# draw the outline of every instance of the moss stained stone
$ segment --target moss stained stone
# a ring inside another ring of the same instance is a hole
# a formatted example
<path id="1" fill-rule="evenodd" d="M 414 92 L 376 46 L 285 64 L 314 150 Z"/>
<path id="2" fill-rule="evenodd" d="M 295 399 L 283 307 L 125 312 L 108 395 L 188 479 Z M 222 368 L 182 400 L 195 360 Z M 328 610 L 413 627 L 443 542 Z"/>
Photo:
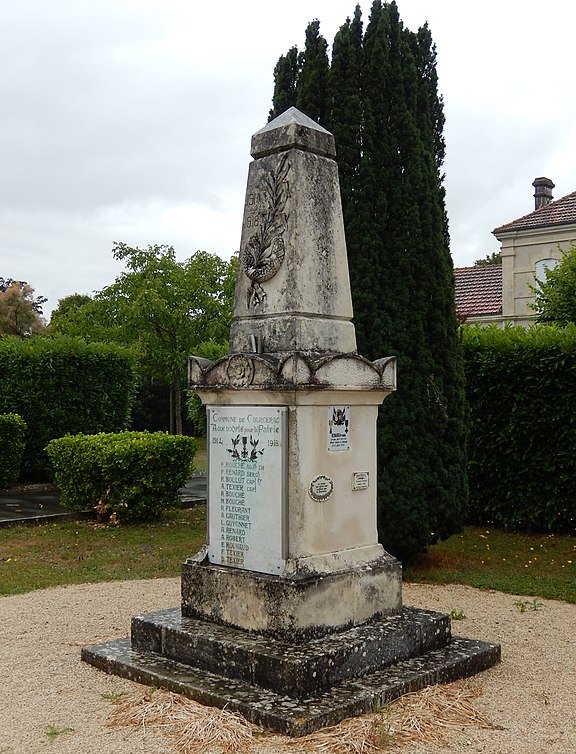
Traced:
<path id="1" fill-rule="evenodd" d="M 230 354 L 214 363 L 190 357 L 189 385 L 210 409 L 231 423 L 227 432 L 209 424 L 208 546 L 183 565 L 181 608 L 134 617 L 131 638 L 82 649 L 82 658 L 97 667 L 138 682 L 172 690 L 203 703 L 237 711 L 256 724 L 297 737 L 385 704 L 399 696 L 431 684 L 451 681 L 485 670 L 500 660 L 500 646 L 451 636 L 449 616 L 402 606 L 401 564 L 378 543 L 377 514 L 376 420 L 380 403 L 396 388 L 396 365 L 393 356 L 370 362 L 357 353 L 344 231 L 333 136 L 293 107 L 254 136 L 245 207 Z M 275 442 L 251 422 L 251 412 L 268 420 L 276 411 L 282 415 L 282 442 Z M 336 424 L 346 433 L 345 443 L 336 447 L 327 437 Z M 320 477 L 328 482 L 329 496 L 315 495 L 311 487 Z M 368 482 L 361 486 L 354 484 L 359 475 Z M 237 470 L 252 465 L 250 476 Z M 211 453 L 212 440 L 223 447 Z"/>
<path id="2" fill-rule="evenodd" d="M 366 713 L 389 703 L 403 694 L 415 691 L 431 684 L 446 683 L 486 670 L 500 660 L 500 646 L 489 643 L 454 637 L 442 646 L 378 669 L 370 669 L 360 675 L 344 679 L 324 690 L 301 695 L 298 686 L 277 690 L 233 677 L 231 671 L 241 655 L 231 662 L 230 655 L 221 659 L 220 668 L 222 674 L 173 659 L 151 649 L 163 645 L 169 648 L 173 638 L 161 639 L 169 623 L 175 631 L 180 623 L 176 612 L 164 611 L 160 614 L 143 619 L 156 626 L 138 627 L 132 641 L 124 639 L 84 648 L 82 652 L 82 659 L 100 669 L 140 683 L 170 690 L 205 704 L 239 712 L 247 719 L 270 730 L 293 736 L 301 736 L 355 715 Z M 280 662 L 292 652 L 304 651 L 273 640 L 244 636 L 245 649 L 257 656 L 259 667 L 268 669 L 257 678 L 265 682 L 269 680 L 268 661 L 273 658 Z M 214 667 L 212 651 L 219 652 L 224 640 L 222 633 L 230 630 L 206 625 L 204 638 L 210 646 L 209 632 L 214 631 L 212 649 L 207 653 L 211 660 L 196 656 L 200 663 Z M 308 671 L 312 666 L 314 653 L 321 649 L 312 642 L 305 646 L 310 651 Z M 425 611 L 414 611 L 406 620 L 422 620 Z M 439 638 L 446 638 L 444 619 L 438 624 Z M 322 659 L 327 667 L 335 654 L 331 652 Z M 406 639 L 400 626 L 397 642 L 404 644 Z M 368 657 L 367 649 L 357 649 L 364 662 Z M 239 674 L 245 675 L 251 672 L 247 665 Z M 296 696 L 288 694 L 290 690 L 299 692 Z"/>

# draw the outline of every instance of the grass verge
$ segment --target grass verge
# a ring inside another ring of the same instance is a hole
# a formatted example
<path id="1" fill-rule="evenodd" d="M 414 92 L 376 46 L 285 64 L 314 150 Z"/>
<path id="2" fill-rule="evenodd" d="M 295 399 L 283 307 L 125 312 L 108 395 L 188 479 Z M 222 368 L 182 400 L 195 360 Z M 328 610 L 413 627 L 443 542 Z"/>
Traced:
<path id="1" fill-rule="evenodd" d="M 194 471 L 207 472 L 207 459 L 206 440 L 206 436 L 202 437 L 195 437 L 197 448 L 194 458 Z"/>
<path id="2" fill-rule="evenodd" d="M 204 504 L 189 509 L 169 511 L 158 522 L 136 525 L 115 526 L 97 524 L 90 521 L 65 520 L 37 525 L 21 525 L 0 528 L 0 595 L 16 594 L 58 585 L 116 580 L 141 579 L 178 576 L 184 559 L 196 553 L 205 541 L 206 513 Z"/>
<path id="3" fill-rule="evenodd" d="M 406 581 L 443 584 L 452 583 L 466 584 L 478 588 L 499 590 L 508 593 L 562 600 L 576 603 L 576 538 L 572 536 L 504 532 L 500 530 L 477 527 L 466 527 L 463 532 L 431 547 L 428 552 L 420 557 L 413 566 L 407 568 L 404 577 Z"/>
<path id="4" fill-rule="evenodd" d="M 159 522 L 127 526 L 98 525 L 92 522 L 67 520 L 33 526 L 25 525 L 0 528 L 0 595 L 14 594 L 66 584 L 179 576 L 182 561 L 197 552 L 205 540 L 206 510 L 203 504 L 190 509 L 167 512 Z M 443 584 L 458 583 L 485 589 L 494 589 L 513 594 L 564 600 L 576 603 L 576 538 L 568 536 L 532 535 L 468 526 L 462 533 L 434 546 L 413 565 L 405 570 L 405 581 Z"/>

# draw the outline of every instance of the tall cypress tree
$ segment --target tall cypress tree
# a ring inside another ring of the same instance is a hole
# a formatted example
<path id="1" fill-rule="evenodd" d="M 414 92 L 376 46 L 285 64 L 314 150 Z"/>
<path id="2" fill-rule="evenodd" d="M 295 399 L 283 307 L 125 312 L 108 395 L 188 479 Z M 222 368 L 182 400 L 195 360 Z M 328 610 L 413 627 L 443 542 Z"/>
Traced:
<path id="1" fill-rule="evenodd" d="M 447 537 L 460 527 L 467 498 L 462 367 L 457 336 L 452 265 L 448 249 L 448 231 L 441 170 L 444 158 L 443 109 L 438 90 L 435 49 L 427 25 L 414 34 L 403 26 L 396 3 L 374 0 L 364 34 L 358 5 L 352 23 L 348 19 L 335 36 L 326 91 L 327 109 L 323 120 L 316 109 L 312 115 L 335 134 L 337 148 L 359 352 L 371 358 L 395 354 L 398 359 L 398 390 L 385 401 L 380 414 L 378 438 L 378 510 L 380 539 L 387 549 L 407 561 L 438 539 Z M 296 87 L 296 103 L 302 102 L 299 76 Z"/>
<path id="2" fill-rule="evenodd" d="M 360 87 L 360 76 L 362 53 L 362 24 L 360 7 L 357 6 L 353 21 L 347 20 L 340 28 L 334 39 L 332 50 L 332 59 L 328 79 L 328 92 L 327 113 L 325 125 L 334 135 L 337 145 L 342 201 L 347 213 L 345 222 L 350 233 L 350 227 L 354 220 L 355 210 L 359 197 L 360 187 L 359 179 L 362 148 L 362 111 Z"/>
<path id="3" fill-rule="evenodd" d="M 290 107 L 296 105 L 296 90 L 300 66 L 298 48 L 294 45 L 286 54 L 280 57 L 274 69 L 274 89 L 272 102 L 273 102 L 272 108 L 269 113 L 269 121 L 276 117 Z"/>
<path id="4" fill-rule="evenodd" d="M 274 70 L 274 91 L 272 101 L 272 108 L 269 113 L 269 120 L 276 117 L 293 104 L 314 120 L 324 125 L 327 119 L 328 85 L 330 66 L 327 52 L 328 44 L 319 31 L 319 21 L 315 19 L 308 25 L 305 35 L 305 48 L 300 53 L 295 45 L 284 55 L 279 58 Z"/>
<path id="5" fill-rule="evenodd" d="M 327 52 L 328 46 L 326 40 L 319 32 L 319 21 L 315 19 L 307 27 L 305 37 L 305 48 L 300 57 L 300 69 L 298 79 L 296 97 L 296 107 L 317 122 L 322 123 L 326 122 L 327 100 L 327 86 L 329 71 L 329 62 Z"/>

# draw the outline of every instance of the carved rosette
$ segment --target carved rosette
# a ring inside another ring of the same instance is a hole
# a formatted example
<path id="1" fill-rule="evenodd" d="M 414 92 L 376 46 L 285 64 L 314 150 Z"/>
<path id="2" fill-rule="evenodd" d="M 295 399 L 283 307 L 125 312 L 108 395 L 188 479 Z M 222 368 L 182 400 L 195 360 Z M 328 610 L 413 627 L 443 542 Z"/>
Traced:
<path id="1" fill-rule="evenodd" d="M 231 356 L 228 361 L 226 373 L 230 386 L 234 388 L 245 388 L 250 386 L 254 378 L 254 372 L 255 372 L 253 360 L 245 355 L 241 354 Z"/>
<path id="2" fill-rule="evenodd" d="M 264 312 L 267 307 L 267 295 L 261 284 L 275 276 L 282 264 L 285 254 L 285 244 L 283 236 L 286 229 L 288 216 L 285 212 L 286 205 L 289 194 L 289 185 L 287 179 L 290 168 L 286 153 L 279 160 L 278 168 L 269 172 L 264 181 L 265 208 L 260 212 L 257 232 L 251 236 L 240 252 L 240 262 L 245 273 L 251 282 L 247 295 L 247 308 L 256 311 Z"/>

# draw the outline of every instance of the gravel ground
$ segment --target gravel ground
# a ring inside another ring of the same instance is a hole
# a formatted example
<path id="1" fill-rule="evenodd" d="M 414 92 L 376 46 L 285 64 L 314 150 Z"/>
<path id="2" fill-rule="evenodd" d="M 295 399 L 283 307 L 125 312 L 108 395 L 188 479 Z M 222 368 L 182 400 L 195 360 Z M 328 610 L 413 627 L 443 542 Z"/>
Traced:
<path id="1" fill-rule="evenodd" d="M 50 751 L 59 754 L 161 754 L 173 751 L 158 732 L 107 728 L 105 723 L 113 705 L 103 696 L 134 690 L 135 684 L 113 676 L 109 676 L 80 661 L 80 646 L 128 635 L 131 615 L 179 604 L 179 578 L 147 581 L 116 582 L 57 588 L 0 598 L 0 666 L 3 676 L 0 712 L 0 754 L 33 754 Z M 576 678 L 576 605 L 539 599 L 540 607 L 523 611 L 514 602 L 533 599 L 457 586 L 404 585 L 404 604 L 443 611 L 462 611 L 467 618 L 453 622 L 453 633 L 502 644 L 503 663 L 473 679 L 484 691 L 476 707 L 504 730 L 479 730 L 468 728 L 452 735 L 444 748 L 428 744 L 403 746 L 403 754 L 434 754 L 447 751 L 492 754 L 573 754 L 576 750 L 576 703 L 574 693 Z M 51 728 L 62 732 L 51 737 L 46 733 Z M 274 754 L 273 739 L 268 754 Z"/>

